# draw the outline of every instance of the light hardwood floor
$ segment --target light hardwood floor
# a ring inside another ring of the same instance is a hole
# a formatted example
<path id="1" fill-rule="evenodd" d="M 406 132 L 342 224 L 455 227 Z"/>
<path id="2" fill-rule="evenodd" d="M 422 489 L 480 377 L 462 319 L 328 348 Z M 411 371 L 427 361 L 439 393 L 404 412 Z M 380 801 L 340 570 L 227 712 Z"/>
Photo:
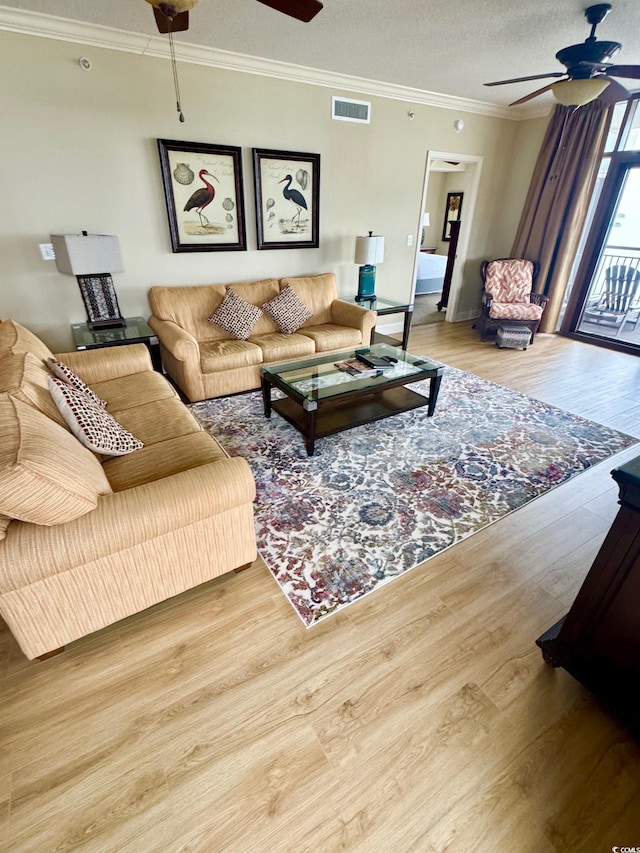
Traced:
<path id="1" fill-rule="evenodd" d="M 357 851 L 361 853 L 460 853 L 608 851 L 614 846 L 640 845 L 640 743 L 566 672 L 545 666 L 533 641 L 569 608 L 616 512 L 617 492 L 610 468 L 640 453 L 638 446 L 597 467 L 428 562 L 313 629 L 306 631 L 260 560 L 243 573 L 223 577 L 71 645 L 64 654 L 45 663 L 25 661 L 4 625 L 0 629 L 0 849 L 11 852 L 85 851 L 93 853 L 253 853 Z M 417 327 L 410 348 L 640 437 L 640 359 L 551 336 L 540 336 L 528 351 L 500 350 L 479 340 L 469 323 Z"/>

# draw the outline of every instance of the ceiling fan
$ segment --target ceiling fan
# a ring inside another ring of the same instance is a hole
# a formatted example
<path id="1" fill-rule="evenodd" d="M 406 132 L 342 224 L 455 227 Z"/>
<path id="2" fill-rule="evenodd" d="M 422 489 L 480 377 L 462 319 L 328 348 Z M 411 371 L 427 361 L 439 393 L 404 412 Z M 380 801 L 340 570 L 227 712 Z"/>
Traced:
<path id="1" fill-rule="evenodd" d="M 176 106 L 180 122 L 185 121 L 181 106 L 181 100 L 173 37 L 174 33 L 189 30 L 189 11 L 196 6 L 199 0 L 146 0 L 152 6 L 157 27 L 160 33 L 168 35 L 176 98 Z M 323 3 L 318 0 L 257 0 L 260 2 L 282 13 L 306 23 L 312 20 L 323 8 Z"/>
<path id="2" fill-rule="evenodd" d="M 622 46 L 619 42 L 599 40 L 596 37 L 596 29 L 613 8 L 609 3 L 602 3 L 585 8 L 585 16 L 591 27 L 591 32 L 585 42 L 566 47 L 556 53 L 556 57 L 566 70 L 487 83 L 483 85 L 494 86 L 547 78 L 561 78 L 513 102 L 510 106 L 522 104 L 550 90 L 558 101 L 566 105 L 581 106 L 597 98 L 609 104 L 628 99 L 630 92 L 613 77 L 640 79 L 640 65 L 615 65 L 609 61 L 621 50 Z"/>
<path id="3" fill-rule="evenodd" d="M 156 22 L 159 32 L 163 34 L 174 33 L 188 30 L 189 24 L 189 10 L 196 6 L 199 0 L 158 0 L 146 0 L 152 5 Z M 310 22 L 323 7 L 323 3 L 317 0 L 257 0 L 279 12 L 304 22 Z"/>

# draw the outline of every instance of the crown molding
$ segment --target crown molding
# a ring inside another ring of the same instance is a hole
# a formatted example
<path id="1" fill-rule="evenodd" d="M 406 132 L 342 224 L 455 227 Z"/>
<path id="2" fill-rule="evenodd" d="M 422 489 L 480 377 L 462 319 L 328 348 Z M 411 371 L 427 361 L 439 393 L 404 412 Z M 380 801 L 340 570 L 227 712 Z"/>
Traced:
<path id="1" fill-rule="evenodd" d="M 521 110 L 399 85 L 345 75 L 338 73 L 181 42 L 175 42 L 176 56 L 180 61 L 221 69 L 275 78 L 292 82 L 321 86 L 362 95 L 385 97 L 417 104 L 517 121 L 547 115 L 550 107 L 534 110 Z M 4 6 L 0 6 L 0 30 L 51 39 L 165 59 L 169 59 L 167 40 L 159 36 L 133 33 L 118 29 Z"/>

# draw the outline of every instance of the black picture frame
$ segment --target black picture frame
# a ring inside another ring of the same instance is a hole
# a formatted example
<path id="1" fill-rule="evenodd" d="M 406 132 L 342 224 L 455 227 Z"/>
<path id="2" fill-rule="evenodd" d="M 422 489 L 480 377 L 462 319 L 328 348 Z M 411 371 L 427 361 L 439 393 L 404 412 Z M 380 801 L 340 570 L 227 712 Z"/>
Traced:
<path id="1" fill-rule="evenodd" d="M 447 197 L 442 236 L 442 240 L 446 242 L 450 241 L 451 237 L 450 232 L 450 222 L 461 220 L 461 214 L 463 198 L 463 192 L 448 192 Z"/>
<path id="2" fill-rule="evenodd" d="M 319 248 L 320 160 L 320 154 L 253 148 L 253 157 L 257 234 L 257 246 L 258 250 L 281 249 Z"/>
<path id="3" fill-rule="evenodd" d="M 158 138 L 157 142 L 173 252 L 228 251 L 247 251 L 241 151 L 239 147 Z"/>

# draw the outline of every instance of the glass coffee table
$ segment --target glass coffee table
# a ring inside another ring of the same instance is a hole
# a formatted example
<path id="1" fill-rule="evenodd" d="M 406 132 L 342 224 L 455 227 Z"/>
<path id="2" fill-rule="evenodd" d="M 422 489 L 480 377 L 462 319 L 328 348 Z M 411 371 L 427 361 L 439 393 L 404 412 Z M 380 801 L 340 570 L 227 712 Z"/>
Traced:
<path id="1" fill-rule="evenodd" d="M 379 371 L 374 375 L 352 375 L 336 367 L 336 363 L 355 358 L 356 351 L 328 354 L 294 362 L 272 365 L 263 368 L 261 383 L 265 415 L 268 419 L 274 410 L 305 436 L 307 455 L 313 455 L 317 439 L 423 406 L 428 406 L 428 417 L 434 414 L 444 366 L 440 363 L 385 344 L 379 344 L 357 350 L 380 358 L 389 359 L 390 368 Z M 430 380 L 428 396 L 404 386 L 425 379 Z M 271 394 L 273 386 L 279 389 L 286 395 L 282 399 L 272 400 Z"/>

